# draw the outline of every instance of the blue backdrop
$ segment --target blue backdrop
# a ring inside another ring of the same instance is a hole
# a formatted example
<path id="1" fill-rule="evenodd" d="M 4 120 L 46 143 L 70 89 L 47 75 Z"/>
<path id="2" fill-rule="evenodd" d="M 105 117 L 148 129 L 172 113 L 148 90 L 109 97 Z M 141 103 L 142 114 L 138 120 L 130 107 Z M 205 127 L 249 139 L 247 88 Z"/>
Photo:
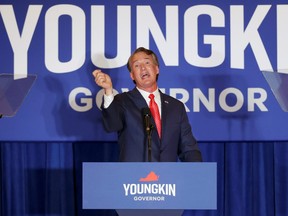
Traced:
<path id="1" fill-rule="evenodd" d="M 100 68 L 108 73 L 113 79 L 115 91 L 122 92 L 134 87 L 125 66 L 127 60 L 132 51 L 139 46 L 150 48 L 159 56 L 160 66 L 159 86 L 165 92 L 181 100 L 185 105 L 193 130 L 203 154 L 204 161 L 218 162 L 218 202 L 216 211 L 186 211 L 185 215 L 241 215 L 281 216 L 288 215 L 288 209 L 286 204 L 288 191 L 287 162 L 288 152 L 287 113 L 279 104 L 263 75 L 262 70 L 280 74 L 286 77 L 288 72 L 288 32 L 287 28 L 288 6 L 286 0 L 256 1 L 232 0 L 228 2 L 202 1 L 180 1 L 176 0 L 160 1 L 119 1 L 85 0 L 62 1 L 0 0 L 0 74 L 12 74 L 15 80 L 35 74 L 37 79 L 14 117 L 3 117 L 0 121 L 0 216 L 85 215 L 116 215 L 112 210 L 82 210 L 81 183 L 81 164 L 85 161 L 116 161 L 118 154 L 115 134 L 107 134 L 103 129 L 101 122 L 101 112 L 98 107 L 101 100 L 101 91 L 95 84 L 91 74 L 95 68 Z M 0 99 L 11 93 L 0 85 Z"/>
<path id="2" fill-rule="evenodd" d="M 36 80 L 18 112 L 13 118 L 2 119 L 0 140 L 29 141 L 114 141 L 116 136 L 105 133 L 102 127 L 99 106 L 102 93 L 94 82 L 92 71 L 98 67 L 112 76 L 115 91 L 120 92 L 126 91 L 134 87 L 126 68 L 127 59 L 136 47 L 143 46 L 154 50 L 159 57 L 160 63 L 159 85 L 161 89 L 184 103 L 196 137 L 201 141 L 233 141 L 288 140 L 286 129 L 288 117 L 279 105 L 261 71 L 274 71 L 288 76 L 288 44 L 286 39 L 288 35 L 286 25 L 288 6 L 284 1 L 255 1 L 251 2 L 235 0 L 227 2 L 179 1 L 173 0 L 157 2 L 149 1 L 67 1 L 38 1 L 22 0 L 16 1 L 2 0 L 0 7 L 0 73 L 12 74 L 16 80 L 32 74 L 38 75 Z"/>

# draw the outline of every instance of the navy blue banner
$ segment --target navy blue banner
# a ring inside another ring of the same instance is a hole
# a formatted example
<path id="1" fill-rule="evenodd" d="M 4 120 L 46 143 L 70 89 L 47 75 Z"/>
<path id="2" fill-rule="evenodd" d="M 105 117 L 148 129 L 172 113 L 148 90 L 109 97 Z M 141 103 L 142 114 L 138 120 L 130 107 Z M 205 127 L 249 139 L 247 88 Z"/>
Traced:
<path id="1" fill-rule="evenodd" d="M 261 71 L 283 74 L 288 77 L 288 25 L 288 5 L 283 1 L 265 1 L 265 5 L 260 0 L 251 2 L 236 0 L 232 1 L 178 1 L 174 0 L 164 1 L 79 1 L 36 1 L 21 0 L 17 1 L 2 0 L 0 6 L 0 73 L 13 74 L 15 79 L 24 79 L 30 74 L 38 75 L 36 81 L 15 116 L 0 119 L 0 140 L 55 141 L 81 141 L 116 140 L 115 134 L 107 134 L 102 127 L 100 105 L 103 91 L 93 82 L 92 71 L 98 67 L 112 76 L 115 91 L 120 93 L 132 89 L 134 85 L 126 68 L 127 59 L 137 47 L 142 46 L 152 49 L 158 55 L 160 62 L 159 85 L 162 91 L 180 100 L 185 104 L 195 137 L 200 141 L 277 140 L 288 140 L 287 128 L 288 116 L 278 103 Z"/>

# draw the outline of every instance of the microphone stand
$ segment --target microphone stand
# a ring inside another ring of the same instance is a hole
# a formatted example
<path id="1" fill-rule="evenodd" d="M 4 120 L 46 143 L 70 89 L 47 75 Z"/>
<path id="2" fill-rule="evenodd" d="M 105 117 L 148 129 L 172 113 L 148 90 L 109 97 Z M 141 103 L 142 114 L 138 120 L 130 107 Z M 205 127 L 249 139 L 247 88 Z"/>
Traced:
<path id="1" fill-rule="evenodd" d="M 148 162 L 152 162 L 151 156 L 152 152 L 152 135 L 151 137 L 152 133 L 153 125 L 151 124 L 149 128 L 149 132 L 148 132 L 147 133 L 148 149 Z M 147 127 L 147 132 L 148 130 L 148 129 Z"/>
<path id="2" fill-rule="evenodd" d="M 152 133 L 152 130 L 154 126 L 152 125 L 150 121 L 151 115 L 150 109 L 147 107 L 142 109 L 142 113 L 144 117 L 144 128 L 146 133 L 148 145 L 147 147 L 148 149 L 148 162 L 152 162 L 152 135 L 151 137 Z"/>

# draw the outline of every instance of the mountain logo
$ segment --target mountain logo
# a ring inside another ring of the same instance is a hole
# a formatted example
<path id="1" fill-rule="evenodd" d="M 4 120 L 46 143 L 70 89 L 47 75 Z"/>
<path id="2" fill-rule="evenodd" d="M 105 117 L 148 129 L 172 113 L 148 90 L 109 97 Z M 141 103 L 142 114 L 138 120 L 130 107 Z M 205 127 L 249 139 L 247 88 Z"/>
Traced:
<path id="1" fill-rule="evenodd" d="M 149 182 L 158 181 L 159 180 L 159 176 L 158 175 L 157 176 L 155 172 L 151 171 L 146 177 L 142 178 L 139 179 L 140 182 Z"/>

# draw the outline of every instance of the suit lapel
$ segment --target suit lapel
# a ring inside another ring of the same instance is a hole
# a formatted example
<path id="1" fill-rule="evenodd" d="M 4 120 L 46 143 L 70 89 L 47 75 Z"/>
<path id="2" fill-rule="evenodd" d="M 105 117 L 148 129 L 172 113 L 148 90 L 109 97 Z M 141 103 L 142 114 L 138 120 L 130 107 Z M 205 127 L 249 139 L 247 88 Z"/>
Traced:
<path id="1" fill-rule="evenodd" d="M 148 106 L 145 100 L 141 94 L 137 89 L 138 88 L 135 88 L 128 92 L 128 95 L 135 105 L 139 110 L 141 113 L 142 108 L 147 107 L 149 107 Z M 162 116 L 166 116 L 167 108 L 167 102 L 165 99 L 165 95 L 160 91 L 161 98 Z M 157 144 L 157 146 L 160 146 L 161 142 L 158 136 L 156 131 L 154 132 L 156 133 L 152 133 L 152 136 L 153 142 Z M 151 122 L 154 126 L 155 130 L 154 128 L 155 131 L 156 129 L 155 123 L 153 117 L 151 117 Z M 163 128 L 163 125 L 165 125 L 165 119 L 164 117 L 162 123 L 162 129 L 166 129 L 165 128 L 165 127 Z M 163 135 L 165 131 L 163 131 L 162 134 Z"/>
<path id="2" fill-rule="evenodd" d="M 167 121 L 169 106 L 169 102 L 164 94 L 160 91 L 161 99 L 161 114 L 162 112 L 161 116 L 162 132 L 162 140 L 165 139 L 165 135 L 167 131 L 166 132 L 167 128 Z M 162 144 L 164 143 L 168 143 L 166 142 L 162 142 Z M 163 149 L 163 146 L 162 147 Z"/>
<path id="3" fill-rule="evenodd" d="M 133 102 L 140 111 L 141 111 L 142 108 L 147 107 L 148 107 L 146 102 L 142 95 L 141 94 L 137 89 L 138 88 L 136 88 L 132 89 L 132 90 L 128 92 L 128 95 Z"/>

